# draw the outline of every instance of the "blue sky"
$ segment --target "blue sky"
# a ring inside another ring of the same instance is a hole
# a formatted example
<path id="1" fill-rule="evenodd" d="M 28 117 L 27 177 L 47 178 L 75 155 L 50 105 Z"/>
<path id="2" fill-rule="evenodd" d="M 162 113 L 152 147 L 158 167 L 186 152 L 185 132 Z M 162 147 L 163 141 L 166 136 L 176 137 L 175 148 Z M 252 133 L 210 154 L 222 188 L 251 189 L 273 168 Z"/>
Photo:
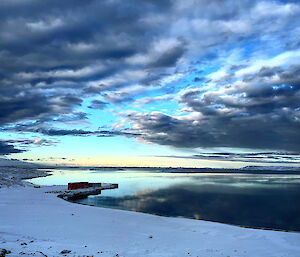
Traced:
<path id="1" fill-rule="evenodd" d="M 0 106 L 1 110 L 0 153 L 5 157 L 44 163 L 76 165 L 147 166 L 226 167 L 239 167 L 247 165 L 299 165 L 300 138 L 299 134 L 300 124 L 300 4 L 296 1 L 208 1 L 204 0 L 186 1 L 140 1 L 132 0 L 124 2 L 119 0 L 62 2 L 58 1 L 13 1 L 3 0 L 0 6 L 0 57 Z"/>

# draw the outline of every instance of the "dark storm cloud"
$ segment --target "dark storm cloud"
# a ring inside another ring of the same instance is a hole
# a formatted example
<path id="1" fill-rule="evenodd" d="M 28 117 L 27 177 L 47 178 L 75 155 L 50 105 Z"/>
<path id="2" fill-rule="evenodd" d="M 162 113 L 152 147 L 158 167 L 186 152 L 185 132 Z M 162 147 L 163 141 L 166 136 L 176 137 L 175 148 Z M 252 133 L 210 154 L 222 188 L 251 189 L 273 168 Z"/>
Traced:
<path id="1" fill-rule="evenodd" d="M 0 141 L 0 155 L 8 155 L 14 153 L 20 153 L 26 151 L 24 150 L 15 148 L 12 144 L 9 144 L 3 141 Z"/>
<path id="2" fill-rule="evenodd" d="M 158 14 L 167 10 L 172 7 L 169 1 L 139 1 L 137 5 L 134 0 L 126 3 L 117 1 L 77 1 L 70 3 L 58 1 L 15 1 L 17 2 L 3 1 L 0 8 L 0 50 L 0 82 L 1 110 L 0 125 L 21 121 L 38 119 L 72 112 L 73 108 L 80 105 L 82 98 L 86 93 L 91 94 L 99 93 L 108 88 L 117 87 L 113 86 L 98 89 L 86 82 L 99 80 L 121 72 L 128 68 L 124 63 L 126 58 L 148 50 L 155 32 L 155 25 L 140 20 L 149 14 Z M 162 55 L 158 61 L 162 66 L 169 65 L 176 61 L 180 54 L 181 49 L 175 49 Z"/>
<path id="3" fill-rule="evenodd" d="M 3 125 L 19 121 L 38 119 L 46 118 L 55 116 L 59 113 L 69 113 L 74 106 L 80 106 L 82 100 L 77 96 L 66 93 L 62 94 L 58 91 L 46 95 L 34 90 L 30 89 L 21 89 L 19 90 L 15 89 L 13 90 L 4 88 L 0 88 L 0 107 L 1 111 L 0 118 L 0 124 Z"/>
<path id="4" fill-rule="evenodd" d="M 164 145 L 171 145 L 177 147 L 225 147 L 259 149 L 270 149 L 288 151 L 300 151 L 300 105 L 300 92 L 298 67 L 292 66 L 284 69 L 268 69 L 263 68 L 253 75 L 253 79 L 247 81 L 242 84 L 232 84 L 211 91 L 187 90 L 180 96 L 180 103 L 190 108 L 188 116 L 171 116 L 156 111 L 150 114 L 136 113 L 128 114 L 128 119 L 135 124 L 144 139 L 148 141 Z"/>

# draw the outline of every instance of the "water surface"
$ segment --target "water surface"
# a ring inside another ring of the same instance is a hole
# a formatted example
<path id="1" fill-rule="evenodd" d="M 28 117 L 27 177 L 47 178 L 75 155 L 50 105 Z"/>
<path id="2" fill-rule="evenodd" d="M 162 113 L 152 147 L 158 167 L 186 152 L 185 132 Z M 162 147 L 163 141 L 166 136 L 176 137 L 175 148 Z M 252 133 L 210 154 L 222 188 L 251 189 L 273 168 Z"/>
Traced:
<path id="1" fill-rule="evenodd" d="M 155 169 L 139 170 L 110 170 L 67 169 L 63 170 L 53 170 L 52 176 L 34 179 L 30 181 L 42 185 L 66 184 L 70 182 L 80 181 L 97 182 L 118 183 L 120 188 L 112 190 L 103 190 L 101 195 L 88 197 L 75 202 L 104 207 L 123 209 L 149 213 L 166 216 L 184 217 L 222 222 L 238 225 L 254 227 L 278 229 L 300 231 L 300 175 L 268 174 L 251 174 L 191 173 L 166 173 Z"/>

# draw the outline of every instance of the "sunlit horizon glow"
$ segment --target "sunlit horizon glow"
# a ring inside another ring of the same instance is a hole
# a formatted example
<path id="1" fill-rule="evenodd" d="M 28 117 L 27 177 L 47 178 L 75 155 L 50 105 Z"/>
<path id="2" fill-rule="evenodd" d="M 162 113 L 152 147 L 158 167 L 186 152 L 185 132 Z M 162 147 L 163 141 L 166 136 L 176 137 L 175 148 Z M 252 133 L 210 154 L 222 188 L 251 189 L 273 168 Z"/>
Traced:
<path id="1" fill-rule="evenodd" d="M 76 1 L 71 2 L 22 0 L 18 1 L 3 0 L 0 6 L 0 56 L 3 61 L 0 65 L 0 157 L 56 165 L 103 166 L 191 167 L 236 168 L 253 165 L 262 166 L 300 166 L 300 18 L 300 3 L 296 1 L 271 0 L 261 1 L 207 0 L 185 1 L 181 0 L 143 1 L 130 0 Z"/>

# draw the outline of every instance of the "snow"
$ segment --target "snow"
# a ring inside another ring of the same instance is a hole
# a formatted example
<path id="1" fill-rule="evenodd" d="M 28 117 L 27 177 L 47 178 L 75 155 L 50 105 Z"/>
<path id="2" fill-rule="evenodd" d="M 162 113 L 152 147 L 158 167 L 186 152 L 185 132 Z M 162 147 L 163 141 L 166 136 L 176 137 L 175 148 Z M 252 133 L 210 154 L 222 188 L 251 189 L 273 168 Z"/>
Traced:
<path id="1" fill-rule="evenodd" d="M 38 177 L 48 176 L 51 174 L 48 174 L 46 170 L 38 170 L 33 168 L 15 167 L 1 167 L 0 165 L 0 188 L 4 186 L 14 186 L 12 185 L 28 186 L 29 184 L 22 180 L 24 179 L 28 179 Z"/>
<path id="2" fill-rule="evenodd" d="M 239 257 L 244 256 L 300 256 L 300 233 L 272 231 L 244 228 L 224 224 L 181 218 L 164 217 L 141 213 L 112 209 L 95 207 L 71 203 L 56 197 L 56 193 L 44 193 L 50 191 L 54 192 L 64 190 L 66 186 L 51 186 L 36 188 L 23 181 L 23 186 L 14 185 L 0 188 L 0 247 L 12 251 L 7 256 L 62 256 L 61 251 L 68 250 L 72 252 L 65 256 L 148 256 L 208 256 L 212 257 L 219 256 Z"/>

